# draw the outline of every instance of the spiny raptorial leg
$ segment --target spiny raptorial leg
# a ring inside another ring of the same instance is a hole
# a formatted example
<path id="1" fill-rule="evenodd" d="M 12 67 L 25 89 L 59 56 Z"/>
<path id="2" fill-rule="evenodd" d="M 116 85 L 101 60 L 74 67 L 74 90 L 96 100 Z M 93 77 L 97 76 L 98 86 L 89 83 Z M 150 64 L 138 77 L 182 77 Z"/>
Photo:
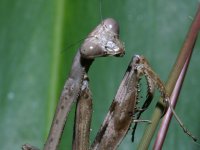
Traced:
<path id="1" fill-rule="evenodd" d="M 150 104 L 153 98 L 154 88 L 155 86 L 159 91 L 163 100 L 171 110 L 175 118 L 185 133 L 189 136 L 196 142 L 197 140 L 197 138 L 193 136 L 191 132 L 186 128 L 180 119 L 177 115 L 172 105 L 171 105 L 169 96 L 166 91 L 164 83 L 161 81 L 159 77 L 152 69 L 145 58 L 142 56 L 137 55 L 134 57 L 138 57 L 138 61 L 137 64 L 134 69 L 136 70 L 136 72 L 142 75 L 144 75 L 147 81 L 148 86 L 148 90 L 147 99 L 144 103 L 142 107 L 145 110 Z M 137 119 L 139 119 L 143 111 L 142 111 L 138 113 Z M 137 124 L 138 123 L 136 123 L 133 129 L 133 134 L 134 134 Z M 131 139 L 134 140 L 134 137 Z"/>

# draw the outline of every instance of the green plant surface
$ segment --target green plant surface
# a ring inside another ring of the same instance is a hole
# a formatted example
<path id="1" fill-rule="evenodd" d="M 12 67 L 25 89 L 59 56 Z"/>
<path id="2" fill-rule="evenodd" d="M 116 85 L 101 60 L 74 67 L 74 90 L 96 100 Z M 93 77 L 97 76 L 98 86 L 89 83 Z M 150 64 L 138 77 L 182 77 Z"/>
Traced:
<path id="1" fill-rule="evenodd" d="M 13 1 L 9 0 L 0 0 L 0 93 L 0 149 L 5 150 L 9 150 L 20 149 L 21 145 L 25 143 L 29 143 L 42 148 L 46 138 L 57 101 L 65 80 L 70 69 L 74 54 L 79 46 L 76 41 L 84 39 L 91 30 L 101 21 L 101 17 L 99 9 L 100 5 L 98 0 L 87 0 L 83 1 L 79 0 L 17 0 Z M 96 60 L 89 71 L 90 83 L 94 101 L 93 105 L 94 109 L 91 135 L 91 141 L 95 136 L 106 114 L 115 94 L 129 62 L 132 56 L 136 54 L 144 55 L 149 61 L 151 65 L 164 82 L 166 81 L 172 66 L 181 47 L 198 6 L 198 0 L 189 1 L 189 0 L 149 1 L 129 0 L 122 1 L 118 0 L 102 0 L 102 14 L 103 18 L 111 17 L 117 20 L 120 25 L 121 39 L 125 42 L 126 54 L 123 58 L 100 58 Z M 176 109 L 180 117 L 186 126 L 195 135 L 200 138 L 199 100 L 200 74 L 199 60 L 200 56 L 200 42 L 198 38 L 188 71 Z M 188 136 L 184 134 L 177 122 L 173 118 L 163 149 L 200 149 Z M 73 126 L 73 110 L 68 120 L 62 141 L 59 150 L 71 149 Z M 144 131 L 145 124 L 141 123 L 136 131 L 135 142 L 131 144 L 131 133 L 128 134 L 118 149 L 132 149 L 136 148 Z M 151 115 L 155 102 L 141 118 L 148 119 Z M 146 90 L 144 85 L 142 85 L 142 90 Z M 75 43 L 77 43 L 73 46 L 68 46 Z M 159 97 L 158 92 L 155 97 Z"/>

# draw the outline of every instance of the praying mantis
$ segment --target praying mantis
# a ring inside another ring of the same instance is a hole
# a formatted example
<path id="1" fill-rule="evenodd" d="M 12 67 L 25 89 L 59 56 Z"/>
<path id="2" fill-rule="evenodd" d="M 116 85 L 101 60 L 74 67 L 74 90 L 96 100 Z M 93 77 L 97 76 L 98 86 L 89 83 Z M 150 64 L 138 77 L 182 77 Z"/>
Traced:
<path id="1" fill-rule="evenodd" d="M 135 55 L 132 59 L 129 65 L 115 97 L 113 101 L 102 125 L 95 139 L 90 148 L 91 149 L 116 149 L 121 142 L 131 126 L 132 122 L 136 122 L 139 121 L 132 117 L 135 116 L 138 120 L 141 114 L 146 110 L 152 101 L 155 89 L 158 89 L 164 101 L 170 108 L 185 132 L 196 141 L 196 138 L 185 128 L 180 120 L 177 116 L 173 108 L 170 103 L 169 98 L 164 85 L 157 74 L 152 69 L 144 56 Z M 117 23 L 114 19 L 110 18 L 106 19 L 91 32 L 80 47 L 74 59 L 70 74 L 64 86 L 54 117 L 48 137 L 43 150 L 57 150 L 67 118 L 71 108 L 72 104 L 78 100 L 83 99 L 91 100 L 91 93 L 89 89 L 89 82 L 87 73 L 92 63 L 96 57 L 115 56 L 123 56 L 125 52 L 125 49 L 123 44 L 119 38 L 119 27 Z M 89 135 L 88 130 L 90 126 L 89 124 L 92 112 L 89 112 L 90 117 L 86 119 L 87 130 L 75 132 L 75 137 L 73 149 L 80 149 L 84 146 L 89 149 L 88 139 Z M 139 87 L 139 82 L 142 76 L 144 76 L 147 82 L 148 89 L 147 90 L 147 98 L 142 107 L 142 109 L 138 109 L 137 105 L 138 101 Z M 87 136 L 86 142 L 83 142 L 82 145 L 77 146 L 77 142 L 80 134 L 83 135 L 83 141 Z M 21 147 L 25 150 L 35 150 L 38 148 L 28 145 Z M 86 147 L 83 143 L 87 143 Z M 82 121 L 84 121 L 83 117 Z"/>

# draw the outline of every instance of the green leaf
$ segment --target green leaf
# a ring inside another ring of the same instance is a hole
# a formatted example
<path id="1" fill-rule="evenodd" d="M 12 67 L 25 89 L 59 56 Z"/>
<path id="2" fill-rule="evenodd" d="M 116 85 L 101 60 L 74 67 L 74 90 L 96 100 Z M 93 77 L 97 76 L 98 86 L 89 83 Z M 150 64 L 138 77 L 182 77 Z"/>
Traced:
<path id="1" fill-rule="evenodd" d="M 68 46 L 80 40 L 84 39 L 93 28 L 100 23 L 101 19 L 99 8 L 99 1 L 85 0 L 86 1 L 76 0 L 39 0 L 17 0 L 13 1 L 9 0 L 0 0 L 0 17 L 1 19 L 0 30 L 0 117 L 1 121 L 0 126 L 0 149 L 7 150 L 20 149 L 21 145 L 25 143 L 29 143 L 42 148 L 47 135 L 59 95 L 70 68 L 71 62 L 79 44 L 70 47 Z M 100 58 L 95 61 L 89 72 L 90 81 L 94 102 L 94 109 L 92 129 L 92 139 L 94 138 L 106 114 L 119 85 L 128 64 L 133 55 L 138 54 L 144 55 L 149 61 L 151 65 L 165 82 L 178 52 L 182 45 L 188 29 L 191 23 L 191 19 L 195 14 L 198 4 L 198 0 L 190 1 L 186 0 L 178 1 L 151 1 L 128 0 L 122 1 L 104 0 L 102 3 L 102 14 L 103 18 L 111 17 L 115 19 L 119 22 L 121 29 L 121 37 L 125 44 L 126 50 L 126 55 L 122 58 Z M 200 121 L 198 115 L 200 113 L 198 97 L 200 97 L 199 86 L 200 69 L 198 65 L 200 54 L 198 50 L 200 47 L 200 42 L 198 39 L 185 82 L 177 106 L 177 112 L 184 123 L 199 139 L 200 137 L 199 127 Z M 163 149 L 199 149 L 183 132 L 174 119 L 168 133 Z M 66 128 L 60 149 L 71 149 L 71 145 L 73 124 L 73 110 L 67 122 Z M 127 134 L 119 149 L 132 149 L 136 147 L 144 131 L 144 125 L 141 123 L 136 131 L 136 139 L 135 143 L 131 143 L 131 133 Z M 153 104 L 150 109 L 141 117 L 147 120 L 154 106 Z"/>

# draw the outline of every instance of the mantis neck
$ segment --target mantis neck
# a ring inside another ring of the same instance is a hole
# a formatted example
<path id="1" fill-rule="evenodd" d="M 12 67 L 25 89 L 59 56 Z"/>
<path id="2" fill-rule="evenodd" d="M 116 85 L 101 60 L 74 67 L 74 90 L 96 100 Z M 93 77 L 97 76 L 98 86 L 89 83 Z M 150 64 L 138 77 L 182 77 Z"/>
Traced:
<path id="1" fill-rule="evenodd" d="M 81 83 L 83 76 L 83 74 L 88 72 L 89 68 L 91 65 L 94 59 L 86 59 L 82 58 L 79 51 L 78 51 L 73 61 L 73 62 L 69 76 L 69 78 L 70 78 L 76 81 Z"/>

